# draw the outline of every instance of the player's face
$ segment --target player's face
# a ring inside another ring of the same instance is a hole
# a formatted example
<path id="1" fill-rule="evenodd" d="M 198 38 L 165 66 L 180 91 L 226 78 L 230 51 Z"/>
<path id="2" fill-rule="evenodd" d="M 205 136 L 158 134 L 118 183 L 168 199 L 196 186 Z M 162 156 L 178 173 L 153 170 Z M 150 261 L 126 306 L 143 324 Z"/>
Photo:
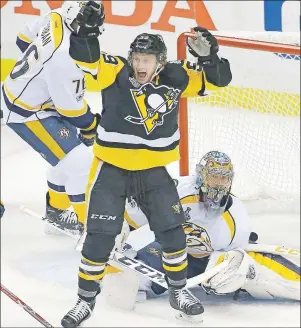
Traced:
<path id="1" fill-rule="evenodd" d="M 157 59 L 155 55 L 153 54 L 143 54 L 133 53 L 132 58 L 132 65 L 134 72 L 135 78 L 139 83 L 143 84 L 151 81 L 152 78 L 156 70 L 157 66 Z"/>
<path id="2" fill-rule="evenodd" d="M 229 185 L 230 180 L 228 176 L 224 176 L 216 174 L 210 174 L 209 176 L 208 174 L 207 181 L 208 187 L 210 187 L 218 190 L 218 189 L 222 190 L 226 189 Z"/>

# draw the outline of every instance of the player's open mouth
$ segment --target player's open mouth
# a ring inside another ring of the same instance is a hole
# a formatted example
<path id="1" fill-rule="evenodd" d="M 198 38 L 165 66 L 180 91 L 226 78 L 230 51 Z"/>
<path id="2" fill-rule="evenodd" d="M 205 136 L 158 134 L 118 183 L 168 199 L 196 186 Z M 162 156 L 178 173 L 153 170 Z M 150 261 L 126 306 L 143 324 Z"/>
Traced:
<path id="1" fill-rule="evenodd" d="M 147 73 L 145 72 L 137 72 L 138 77 L 141 78 L 145 78 L 147 75 Z"/>

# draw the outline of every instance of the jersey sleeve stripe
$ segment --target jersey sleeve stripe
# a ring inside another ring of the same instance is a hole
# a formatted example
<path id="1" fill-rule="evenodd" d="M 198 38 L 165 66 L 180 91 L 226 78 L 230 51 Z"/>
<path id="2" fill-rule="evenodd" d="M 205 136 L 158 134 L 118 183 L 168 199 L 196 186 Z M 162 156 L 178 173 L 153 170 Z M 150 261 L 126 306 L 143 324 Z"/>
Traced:
<path id="1" fill-rule="evenodd" d="M 229 211 L 225 211 L 227 212 L 222 213 L 222 216 L 229 228 L 230 232 L 230 237 L 231 241 L 230 241 L 229 245 L 231 244 L 235 236 L 236 230 L 236 226 L 235 221 L 233 217 Z"/>
<path id="2" fill-rule="evenodd" d="M 28 44 L 32 43 L 32 40 L 21 33 L 19 33 L 17 37 L 22 41 L 28 43 Z"/>
<path id="3" fill-rule="evenodd" d="M 5 83 L 4 86 L 5 93 L 7 97 L 12 104 L 15 104 L 19 106 L 24 109 L 29 110 L 37 110 L 37 108 L 35 108 L 29 105 L 18 99 L 9 91 Z"/>
<path id="4" fill-rule="evenodd" d="M 60 160 L 64 158 L 66 154 L 58 144 L 43 126 L 39 121 L 29 121 L 31 122 L 26 122 L 25 124 L 29 130 L 39 138 L 53 153 Z"/>
<path id="5" fill-rule="evenodd" d="M 57 107 L 56 108 L 58 112 L 62 115 L 66 117 L 77 117 L 83 115 L 87 112 L 88 108 L 88 106 L 86 100 L 84 100 L 84 106 L 82 108 L 78 109 L 64 109 Z"/>
<path id="6" fill-rule="evenodd" d="M 56 13 L 51 13 L 51 25 L 53 34 L 54 46 L 54 51 L 59 47 L 63 39 L 63 29 L 62 18 L 60 14 Z"/>
<path id="7" fill-rule="evenodd" d="M 89 127 L 85 128 L 81 128 L 82 130 L 89 131 L 95 128 L 97 123 L 97 121 L 96 117 L 95 117 L 92 123 Z"/>
<path id="8" fill-rule="evenodd" d="M 16 105 L 15 105 L 11 102 L 10 101 L 4 90 L 3 85 L 2 87 L 2 92 L 5 103 L 8 109 L 9 110 L 23 117 L 25 117 L 27 118 L 34 114 L 31 112 L 20 107 Z"/>
<path id="9" fill-rule="evenodd" d="M 74 60 L 77 66 L 85 72 L 89 73 L 94 76 L 97 76 L 98 69 L 99 63 L 99 61 L 92 63 L 87 63 L 76 60 Z"/>
<path id="10" fill-rule="evenodd" d="M 199 201 L 199 195 L 189 195 L 187 196 L 186 196 L 182 198 L 181 197 L 181 201 L 180 199 L 182 205 L 189 204 L 198 203 Z"/>
<path id="11" fill-rule="evenodd" d="M 107 55 L 102 55 L 100 58 L 99 65 L 99 69 L 97 75 L 97 80 L 101 89 L 105 89 L 112 85 L 115 81 L 117 77 L 117 76 L 120 72 L 125 66 L 121 59 L 120 58 L 111 56 L 112 57 L 104 57 Z M 108 58 L 112 61 L 111 62 L 108 60 L 104 58 Z"/>

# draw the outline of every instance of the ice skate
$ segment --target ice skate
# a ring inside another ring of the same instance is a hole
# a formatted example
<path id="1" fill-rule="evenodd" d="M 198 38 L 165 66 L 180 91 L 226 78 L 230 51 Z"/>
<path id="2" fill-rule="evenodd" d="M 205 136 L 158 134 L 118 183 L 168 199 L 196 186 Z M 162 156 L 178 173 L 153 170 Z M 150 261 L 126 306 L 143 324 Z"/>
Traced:
<path id="1" fill-rule="evenodd" d="M 169 286 L 169 300 L 171 307 L 178 311 L 175 318 L 191 323 L 201 323 L 202 319 L 201 315 L 204 311 L 204 309 L 198 298 L 195 297 L 189 290 L 185 289 L 177 289 Z"/>
<path id="2" fill-rule="evenodd" d="M 87 302 L 79 298 L 77 302 L 73 308 L 65 315 L 61 321 L 61 323 L 62 327 L 67 328 L 74 328 L 82 326 L 83 323 L 90 317 L 95 306 L 95 301 L 89 302 Z"/>
<path id="3" fill-rule="evenodd" d="M 62 210 L 52 207 L 49 203 L 49 198 L 50 197 L 46 196 L 47 200 L 46 201 L 46 213 L 44 219 L 48 223 L 45 227 L 44 231 L 46 234 L 64 234 L 64 230 L 70 234 L 80 236 L 83 231 L 83 225 L 78 220 L 76 213 L 68 209 Z"/>

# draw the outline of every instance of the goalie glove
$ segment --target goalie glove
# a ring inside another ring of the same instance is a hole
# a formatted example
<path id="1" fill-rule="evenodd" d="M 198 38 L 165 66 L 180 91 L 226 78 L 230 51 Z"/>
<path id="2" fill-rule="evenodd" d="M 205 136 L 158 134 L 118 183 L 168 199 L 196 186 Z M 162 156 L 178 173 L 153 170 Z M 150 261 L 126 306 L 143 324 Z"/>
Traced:
<path id="1" fill-rule="evenodd" d="M 94 143 L 97 133 L 97 128 L 99 124 L 101 118 L 100 114 L 96 113 L 95 116 L 96 122 L 94 128 L 89 130 L 83 130 L 85 129 L 80 130 L 80 132 L 78 136 L 81 141 L 88 147 L 92 146 Z"/>
<path id="2" fill-rule="evenodd" d="M 188 36 L 186 40 L 187 46 L 188 46 L 188 50 L 194 57 L 198 58 L 198 64 L 203 66 L 206 65 L 212 65 L 219 61 L 217 54 L 219 50 L 218 40 L 206 29 L 202 27 L 195 27 L 194 30 L 196 33 L 196 37 Z"/>
<path id="3" fill-rule="evenodd" d="M 244 286 L 252 273 L 252 260 L 243 249 L 237 249 L 225 253 L 219 252 L 215 252 L 211 255 L 207 266 L 206 271 L 217 265 L 219 263 L 224 260 L 230 260 L 228 265 L 213 277 L 203 283 L 202 286 L 206 291 L 207 293 L 212 294 L 221 295 L 230 293 L 235 292 Z"/>

